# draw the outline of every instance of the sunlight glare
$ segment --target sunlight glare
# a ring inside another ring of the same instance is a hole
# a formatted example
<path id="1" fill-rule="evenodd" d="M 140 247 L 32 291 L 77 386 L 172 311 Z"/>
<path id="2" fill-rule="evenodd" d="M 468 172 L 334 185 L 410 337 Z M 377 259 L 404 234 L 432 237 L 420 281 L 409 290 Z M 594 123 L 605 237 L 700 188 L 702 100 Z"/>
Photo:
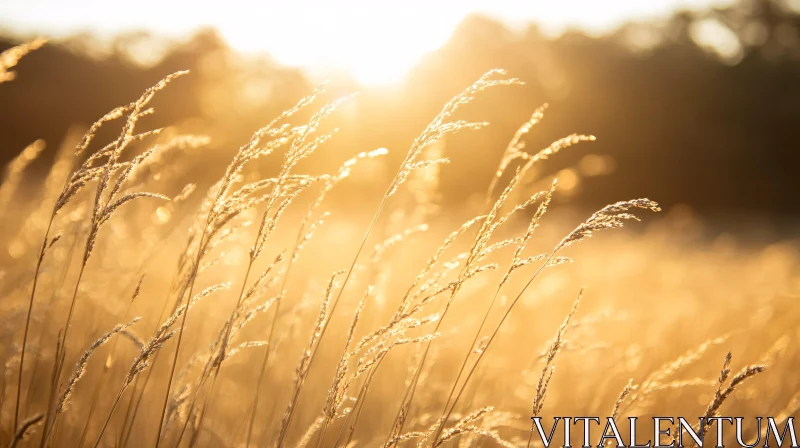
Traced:
<path id="1" fill-rule="evenodd" d="M 423 12 L 394 4 L 365 5 L 359 3 L 351 8 L 340 6 L 310 8 L 304 15 L 291 14 L 294 30 L 287 32 L 286 24 L 279 26 L 267 23 L 260 26 L 252 20 L 240 16 L 220 17 L 217 25 L 222 35 L 231 46 L 246 53 L 256 53 L 266 49 L 279 63 L 307 68 L 346 72 L 352 75 L 359 82 L 367 84 L 391 84 L 401 81 L 410 69 L 426 54 L 435 50 L 445 43 L 462 17 L 435 5 L 430 6 Z"/>
<path id="2" fill-rule="evenodd" d="M 77 31 L 91 30 L 93 34 L 109 38 L 119 32 L 145 31 L 180 39 L 203 27 L 214 27 L 232 47 L 244 53 L 267 53 L 279 63 L 319 72 L 346 72 L 364 84 L 390 84 L 400 81 L 421 58 L 445 44 L 460 22 L 469 14 L 484 14 L 521 30 L 531 21 L 539 23 L 543 30 L 556 35 L 566 27 L 577 26 L 590 33 L 602 33 L 629 19 L 665 15 L 675 8 L 727 3 L 732 0 L 616 0 L 608 3 L 589 0 L 564 0 L 557 2 L 521 2 L 517 0 L 494 0 L 490 2 L 463 0 L 380 2 L 361 0 L 340 0 L 333 2 L 318 0 L 296 0 L 288 2 L 245 0 L 227 0 L 223 3 L 213 0 L 140 0 L 122 15 L 116 3 L 98 0 L 76 0 L 69 2 L 54 0 L 8 0 L 0 3 L 0 24 L 25 32 L 42 32 L 51 37 L 66 36 Z"/>

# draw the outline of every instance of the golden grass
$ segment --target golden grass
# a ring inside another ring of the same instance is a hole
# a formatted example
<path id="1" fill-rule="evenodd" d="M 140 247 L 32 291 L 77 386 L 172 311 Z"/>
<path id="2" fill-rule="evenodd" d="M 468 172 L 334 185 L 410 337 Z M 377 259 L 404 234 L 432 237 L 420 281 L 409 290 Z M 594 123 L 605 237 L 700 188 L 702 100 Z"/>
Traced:
<path id="1" fill-rule="evenodd" d="M 2 275 L 5 351 L 0 418 L 3 444 L 50 446 L 532 446 L 530 415 L 717 415 L 725 405 L 737 415 L 775 415 L 784 420 L 798 409 L 796 370 L 798 255 L 786 245 L 755 251 L 680 242 L 688 233 L 664 219 L 641 235 L 621 234 L 578 245 L 601 230 L 620 228 L 640 211 L 660 211 L 655 201 L 636 199 L 609 204 L 567 231 L 558 216 L 546 230 L 547 212 L 558 205 L 558 182 L 545 179 L 542 191 L 532 191 L 531 169 L 563 149 L 595 138 L 575 133 L 537 152 L 527 152 L 523 139 L 543 116 L 543 107 L 513 136 L 489 185 L 484 208 L 474 216 L 439 215 L 435 203 L 441 142 L 451 133 L 477 131 L 487 123 L 454 119 L 459 109 L 485 90 L 512 87 L 521 82 L 493 69 L 449 102 L 412 144 L 392 179 L 382 186 L 383 195 L 366 220 L 328 197 L 365 162 L 387 154 L 383 148 L 357 154 L 332 174 L 301 174 L 302 161 L 319 153 L 335 132 L 325 121 L 347 97 L 309 111 L 325 94 L 322 87 L 255 133 L 201 198 L 193 199 L 199 187 L 173 175 L 182 157 L 195 157 L 208 139 L 177 134 L 173 129 L 139 131 L 152 99 L 185 72 L 170 75 L 136 100 L 101 117 L 72 148 L 63 147 L 33 204 L 13 199 L 27 164 L 41 152 L 41 142 L 31 146 L 10 166 L 0 192 L 4 205 L 20 211 L 5 214 Z M 729 379 L 733 361 L 728 354 L 720 376 L 714 379 L 716 355 L 724 346 L 755 363 Z M 118 138 L 103 146 L 93 142 L 98 130 L 124 119 Z M 280 167 L 274 177 L 262 177 L 251 162 L 269 157 Z M 0 57 L 5 74 L 33 44 Z"/>

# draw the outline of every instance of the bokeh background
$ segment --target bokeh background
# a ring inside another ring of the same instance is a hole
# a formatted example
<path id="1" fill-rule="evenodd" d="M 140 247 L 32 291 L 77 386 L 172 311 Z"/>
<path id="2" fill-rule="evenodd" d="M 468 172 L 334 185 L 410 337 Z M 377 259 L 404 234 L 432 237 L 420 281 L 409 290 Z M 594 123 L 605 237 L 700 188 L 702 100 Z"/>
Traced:
<path id="1" fill-rule="evenodd" d="M 542 147 L 559 137 L 576 132 L 596 135 L 599 141 L 562 154 L 547 165 L 560 178 L 567 203 L 593 208 L 624 197 L 645 196 L 657 199 L 668 209 L 678 204 L 727 231 L 739 232 L 758 226 L 765 239 L 789 236 L 800 208 L 795 179 L 800 160 L 795 137 L 800 124 L 800 3 L 789 0 L 747 0 L 719 3 L 666 1 L 594 3 L 575 0 L 547 6 L 500 2 L 495 5 L 437 3 L 436 7 L 412 2 L 401 8 L 345 2 L 334 10 L 309 2 L 274 7 L 260 2 L 232 2 L 226 10 L 205 2 L 139 2 L 135 5 L 82 1 L 66 3 L 43 0 L 32 2 L 5 2 L 0 8 L 0 51 L 32 36 L 53 37 L 50 44 L 21 61 L 16 82 L 0 90 L 0 163 L 5 163 L 31 142 L 41 138 L 49 145 L 37 168 L 44 169 L 71 126 L 88 124 L 115 105 L 122 104 L 165 75 L 181 68 L 194 72 L 161 101 L 153 125 L 176 124 L 210 134 L 214 142 L 203 162 L 223 161 L 255 129 L 326 79 L 338 94 L 361 93 L 343 117 L 342 132 L 326 153 L 337 162 L 352 151 L 388 147 L 398 162 L 410 142 L 445 102 L 489 68 L 504 68 L 527 84 L 482 98 L 464 114 L 491 122 L 489 129 L 448 140 L 446 153 L 461 174 L 449 176 L 446 166 L 442 176 L 443 204 L 460 206 L 486 189 L 476 178 L 488 179 L 513 131 L 541 104 L 550 103 L 544 120 L 530 136 L 530 147 Z M 198 167 L 200 173 L 219 171 Z"/>

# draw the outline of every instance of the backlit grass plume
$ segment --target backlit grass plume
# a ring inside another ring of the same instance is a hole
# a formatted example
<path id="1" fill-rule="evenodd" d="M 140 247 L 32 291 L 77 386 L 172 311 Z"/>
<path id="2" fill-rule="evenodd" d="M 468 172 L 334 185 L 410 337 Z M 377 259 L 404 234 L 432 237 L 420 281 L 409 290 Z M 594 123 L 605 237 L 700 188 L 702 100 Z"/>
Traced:
<path id="1" fill-rule="evenodd" d="M 157 94 L 171 99 L 168 85 L 187 72 L 168 75 L 130 103 L 110 111 L 60 149 L 38 192 L 26 192 L 32 164 L 54 147 L 37 140 L 8 165 L 0 192 L 0 206 L 6 211 L 0 245 L 10 253 L 0 270 L 2 300 L 0 403 L 0 442 L 6 446 L 199 447 L 209 446 L 398 447 L 533 446 L 530 418 L 565 409 L 587 415 L 665 415 L 692 410 L 711 418 L 725 409 L 743 416 L 751 410 L 774 412 L 784 422 L 799 408 L 796 342 L 797 254 L 779 244 L 762 251 L 679 246 L 663 226 L 586 241 L 606 229 L 617 229 L 661 208 L 647 198 L 612 203 L 593 213 L 560 214 L 565 197 L 550 164 L 571 146 L 595 140 L 591 135 L 572 134 L 532 151 L 530 138 L 545 115 L 541 106 L 498 149 L 497 170 L 487 179 L 465 179 L 485 192 L 455 206 L 442 202 L 440 176 L 462 176 L 462 168 L 440 169 L 457 146 L 452 134 L 478 132 L 488 124 L 461 107 L 500 88 L 515 89 L 522 83 L 501 70 L 489 70 L 445 104 L 386 172 L 388 148 L 333 144 L 350 118 L 346 108 L 359 97 L 331 98 L 323 85 L 257 130 L 239 147 L 216 147 L 212 160 L 229 157 L 217 167 L 195 151 L 212 143 L 207 136 L 179 133 L 182 123 L 162 129 L 140 130 Z M 721 374 L 713 362 L 725 343 L 757 362 L 732 375 L 732 357 L 726 357 Z M 36 41 L 0 55 L 0 82 L 11 79 L 18 59 L 41 44 Z M 96 143 L 114 125 L 121 129 L 110 142 Z M 769 365 L 772 381 L 751 380 Z M 351 197 L 363 194 L 376 202 L 367 208 Z M 577 316 L 586 283 L 591 293 Z M 33 197 L 31 207 L 14 208 Z"/>

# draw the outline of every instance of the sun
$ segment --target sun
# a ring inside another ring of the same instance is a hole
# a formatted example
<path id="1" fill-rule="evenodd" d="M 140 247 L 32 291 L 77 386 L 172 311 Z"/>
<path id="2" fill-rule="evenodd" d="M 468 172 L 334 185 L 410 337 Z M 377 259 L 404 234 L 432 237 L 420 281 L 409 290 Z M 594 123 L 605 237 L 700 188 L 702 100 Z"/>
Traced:
<path id="1" fill-rule="evenodd" d="M 360 83 L 368 85 L 394 84 L 402 80 L 411 68 L 426 54 L 442 46 L 451 35 L 461 18 L 445 11 L 438 14 L 436 8 L 431 8 L 423 15 L 414 10 L 376 2 L 380 5 L 358 3 L 358 8 L 337 7 L 331 8 L 317 7 L 300 14 L 298 10 L 284 16 L 292 19 L 279 22 L 259 22 L 240 16 L 227 20 L 223 17 L 218 18 L 216 25 L 222 35 L 234 49 L 248 53 L 267 52 L 279 63 L 320 71 L 328 70 L 349 73 Z"/>

